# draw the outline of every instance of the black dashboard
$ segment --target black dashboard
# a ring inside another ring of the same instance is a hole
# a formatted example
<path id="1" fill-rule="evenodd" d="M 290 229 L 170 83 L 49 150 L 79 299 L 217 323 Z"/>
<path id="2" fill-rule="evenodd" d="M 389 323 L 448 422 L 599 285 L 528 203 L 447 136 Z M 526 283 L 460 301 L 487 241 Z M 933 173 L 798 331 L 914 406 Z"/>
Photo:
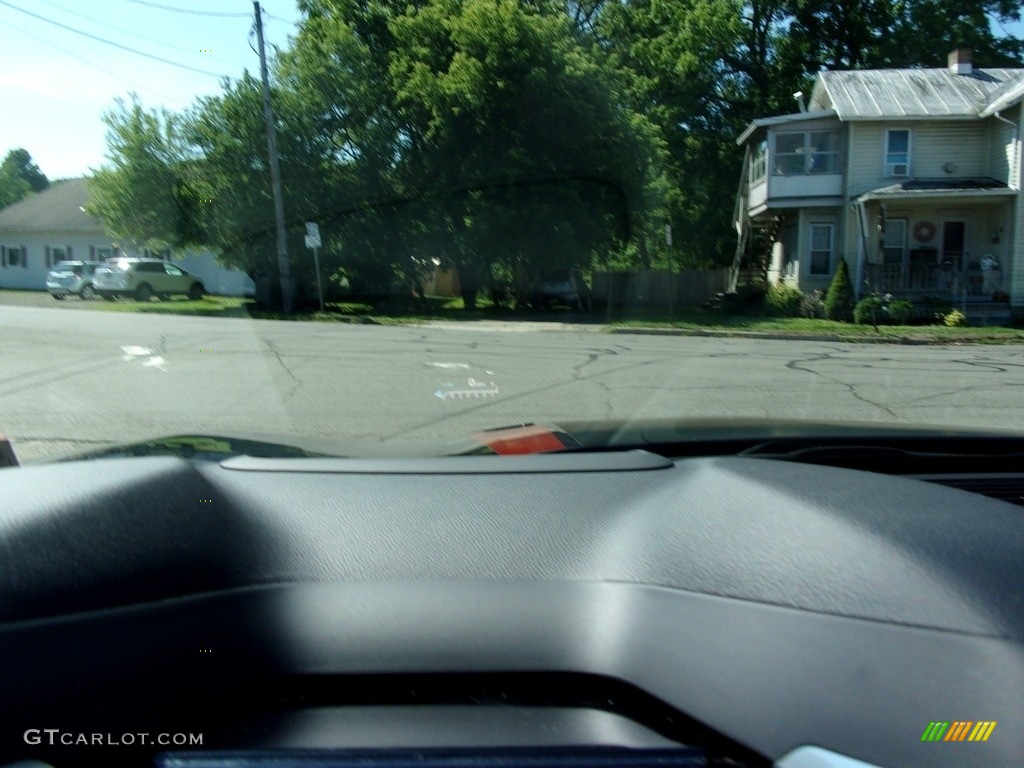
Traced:
<path id="1" fill-rule="evenodd" d="M 627 450 L 522 456 L 371 459 L 233 457 L 219 463 L 167 457 L 105 459 L 3 469 L 0 483 L 0 765 L 30 759 L 52 765 L 281 766 L 575 768 L 579 766 L 778 766 L 782 768 L 1020 766 L 1024 755 L 1024 524 L 1021 507 L 942 483 L 806 462 L 756 456 L 672 456 Z M 993 723 L 986 738 L 929 738 L 933 723 Z M 172 740 L 201 733 L 200 742 Z"/>

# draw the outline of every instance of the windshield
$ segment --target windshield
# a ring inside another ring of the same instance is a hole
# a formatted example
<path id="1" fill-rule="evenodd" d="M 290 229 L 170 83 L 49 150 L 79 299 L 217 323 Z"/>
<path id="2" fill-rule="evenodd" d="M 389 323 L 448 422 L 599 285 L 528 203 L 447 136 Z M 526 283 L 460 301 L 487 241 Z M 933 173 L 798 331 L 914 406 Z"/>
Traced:
<path id="1" fill-rule="evenodd" d="M 951 430 L 1021 430 L 1024 377 L 1024 207 L 1021 157 L 1024 32 L 1018 4 L 882 3 L 869 15 L 857 4 L 733 2 L 532 2 L 508 0 L 268 0 L 258 3 L 88 2 L 0 3 L 7 58 L 19 63 L 2 74 L 6 120 L 0 121 L 0 315 L 4 331 L 0 426 L 25 461 L 178 435 L 255 436 L 351 455 L 447 452 L 452 442 L 496 428 L 594 423 L 686 422 L 867 424 L 877 428 L 937 426 Z M 70 257 L 103 263 L 86 281 L 46 284 L 48 272 L 83 274 Z"/>

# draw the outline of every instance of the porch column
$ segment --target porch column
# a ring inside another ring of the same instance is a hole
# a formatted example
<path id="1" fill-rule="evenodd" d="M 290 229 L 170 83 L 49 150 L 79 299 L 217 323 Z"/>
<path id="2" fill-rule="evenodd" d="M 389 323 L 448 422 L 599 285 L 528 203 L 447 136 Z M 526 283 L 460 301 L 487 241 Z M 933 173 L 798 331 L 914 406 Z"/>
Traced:
<path id="1" fill-rule="evenodd" d="M 784 263 L 785 249 L 782 240 L 776 240 L 772 245 L 772 254 L 767 276 L 769 284 L 773 285 L 781 282 L 783 263 Z"/>
<path id="2" fill-rule="evenodd" d="M 854 273 L 854 298 L 856 302 L 862 297 L 864 281 L 864 265 L 867 249 L 866 245 L 868 236 L 867 229 L 867 221 L 865 205 L 862 201 L 857 201 L 854 205 L 858 225 L 857 256 Z"/>
<path id="3" fill-rule="evenodd" d="M 1024 306 L 1024 155 L 1024 104 L 1017 109 L 1017 126 L 1014 132 L 1013 149 L 1010 172 L 1010 187 L 1016 190 L 1016 195 L 1011 201 L 1012 227 L 1006 232 L 1007 244 L 1007 257 L 1003 266 L 1003 290 L 1009 294 L 1012 308 Z"/>

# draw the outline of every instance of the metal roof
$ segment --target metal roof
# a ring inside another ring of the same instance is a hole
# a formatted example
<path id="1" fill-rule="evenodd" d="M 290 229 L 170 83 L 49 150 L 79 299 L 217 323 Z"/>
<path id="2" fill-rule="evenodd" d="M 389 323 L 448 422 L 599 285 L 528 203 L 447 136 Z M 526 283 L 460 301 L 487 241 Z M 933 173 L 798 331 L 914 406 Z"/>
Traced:
<path id="1" fill-rule="evenodd" d="M 80 232 L 103 233 L 103 228 L 99 221 L 81 210 L 89 200 L 89 191 L 85 177 L 59 182 L 40 192 L 0 210 L 0 232 Z"/>
<path id="2" fill-rule="evenodd" d="M 894 197 L 909 198 L 960 196 L 1002 197 L 1016 195 L 1016 191 L 1011 189 L 1004 183 L 988 176 L 978 178 L 932 179 L 915 179 L 875 189 L 860 196 L 857 201 L 864 202 L 871 200 L 889 199 Z"/>
<path id="3" fill-rule="evenodd" d="M 752 121 L 736 141 L 737 144 L 742 144 L 759 128 L 785 123 L 836 117 L 836 112 L 832 108 L 823 110 L 809 111 L 756 119 Z"/>
<path id="4" fill-rule="evenodd" d="M 957 75 L 944 68 L 928 69 L 898 69 L 820 72 L 812 93 L 811 104 L 820 109 L 834 108 L 841 120 L 897 118 L 978 117 L 993 95 L 1024 81 L 1024 69 L 976 69 L 969 75 Z"/>
<path id="5" fill-rule="evenodd" d="M 1024 78 L 1016 82 L 1012 81 L 1007 82 L 1003 87 L 991 94 L 989 102 L 981 113 L 981 117 L 987 117 L 1001 110 L 1009 107 L 1024 98 Z"/>

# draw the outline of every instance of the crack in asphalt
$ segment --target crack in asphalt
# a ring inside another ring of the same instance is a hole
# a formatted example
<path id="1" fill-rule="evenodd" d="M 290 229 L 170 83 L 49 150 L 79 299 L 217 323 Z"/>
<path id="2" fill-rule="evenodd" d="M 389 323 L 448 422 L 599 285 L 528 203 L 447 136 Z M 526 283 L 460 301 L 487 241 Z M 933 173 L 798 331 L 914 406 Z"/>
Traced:
<path id="1" fill-rule="evenodd" d="M 605 420 L 610 420 L 614 411 L 614 406 L 612 400 L 612 393 L 610 388 L 606 382 L 600 381 L 597 374 L 589 378 L 583 374 L 583 369 L 600 359 L 604 356 L 591 351 L 585 360 L 573 367 L 573 381 L 594 383 L 600 388 L 603 394 L 604 416 Z M 613 351 L 608 352 L 613 355 L 618 354 Z"/>
<path id="2" fill-rule="evenodd" d="M 293 381 L 294 385 L 282 398 L 283 401 L 288 401 L 292 399 L 297 391 L 302 388 L 303 383 L 285 362 L 280 352 L 274 342 L 266 338 L 261 338 L 262 341 L 272 354 L 282 368 Z"/>
<path id="3" fill-rule="evenodd" d="M 834 360 L 832 353 L 826 352 L 811 357 L 790 359 L 785 365 L 786 369 L 808 373 L 844 387 L 854 399 L 878 409 L 899 421 L 901 417 L 888 406 L 873 401 L 862 395 L 857 389 L 858 385 L 842 381 L 827 375 L 822 372 L 801 366 L 800 364 Z M 857 366 L 861 368 L 870 366 Z"/>

